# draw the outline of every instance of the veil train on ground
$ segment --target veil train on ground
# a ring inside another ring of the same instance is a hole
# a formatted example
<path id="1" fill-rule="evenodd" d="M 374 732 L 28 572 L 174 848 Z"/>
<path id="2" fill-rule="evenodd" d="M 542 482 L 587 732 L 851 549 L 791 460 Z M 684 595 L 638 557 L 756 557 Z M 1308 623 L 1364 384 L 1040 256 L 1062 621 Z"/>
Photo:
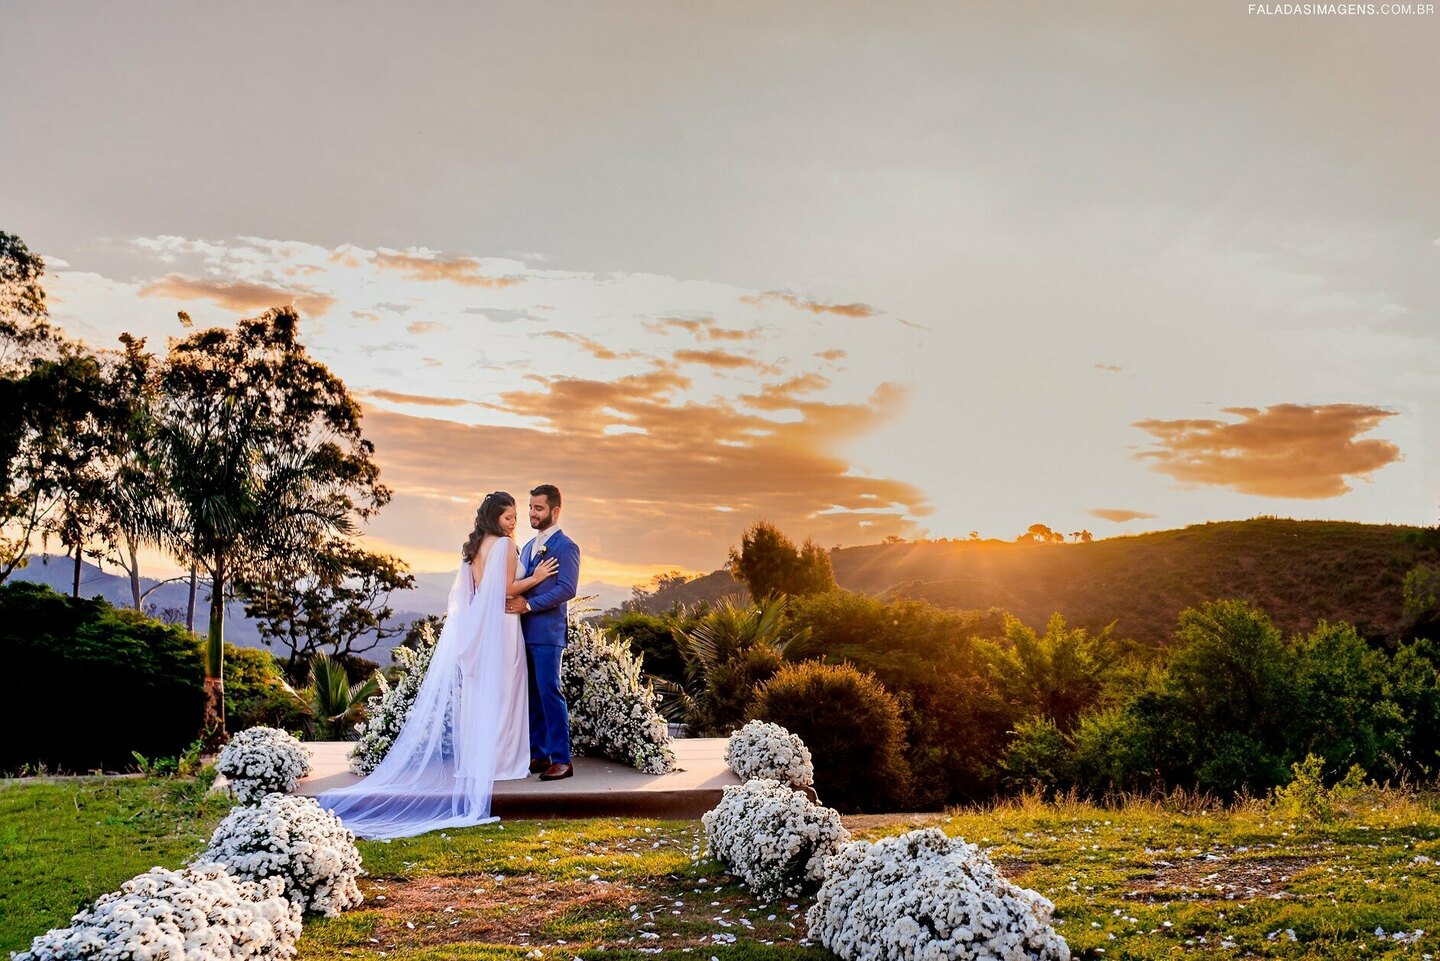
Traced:
<path id="1" fill-rule="evenodd" d="M 317 799 L 321 807 L 332 810 L 355 835 L 369 839 L 407 837 L 438 829 L 477 825 L 497 821 L 489 814 L 495 777 L 500 706 L 501 658 L 506 576 L 505 543 L 493 544 L 478 587 L 473 585 L 470 563 L 462 563 L 447 604 L 447 615 L 427 672 L 395 743 L 371 774 L 355 784 L 322 793 Z"/>

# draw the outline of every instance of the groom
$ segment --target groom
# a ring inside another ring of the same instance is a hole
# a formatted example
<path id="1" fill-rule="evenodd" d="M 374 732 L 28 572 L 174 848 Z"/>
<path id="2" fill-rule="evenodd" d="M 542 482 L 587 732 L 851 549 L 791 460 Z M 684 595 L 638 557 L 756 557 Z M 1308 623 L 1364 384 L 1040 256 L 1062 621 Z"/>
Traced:
<path id="1" fill-rule="evenodd" d="M 560 529 L 561 496 L 558 487 L 544 483 L 530 492 L 529 515 L 531 527 L 539 533 L 523 549 L 519 563 L 528 577 L 543 558 L 552 557 L 559 563 L 557 574 L 507 602 L 506 612 L 520 614 L 527 656 L 530 725 L 531 773 L 540 773 L 540 780 L 553 781 L 573 776 L 570 749 L 568 710 L 561 688 L 561 656 L 566 645 L 567 602 L 576 596 L 581 551 Z"/>

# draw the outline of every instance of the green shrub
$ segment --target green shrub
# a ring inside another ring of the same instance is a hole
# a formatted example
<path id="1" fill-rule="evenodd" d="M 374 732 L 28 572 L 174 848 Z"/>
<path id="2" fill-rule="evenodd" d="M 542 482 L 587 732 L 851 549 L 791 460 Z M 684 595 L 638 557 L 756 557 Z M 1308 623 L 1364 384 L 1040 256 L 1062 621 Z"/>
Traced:
<path id="1" fill-rule="evenodd" d="M 1404 773 L 1418 780 L 1431 780 L 1440 770 L 1440 643 L 1429 639 L 1419 639 L 1401 645 L 1390 660 L 1389 671 L 1391 697 L 1402 716 L 1402 737 L 1396 753 L 1396 766 Z"/>
<path id="2" fill-rule="evenodd" d="M 748 719 L 759 686 L 772 678 L 785 664 L 782 655 L 772 647 L 759 646 L 747 649 L 718 665 L 708 673 L 703 697 L 693 701 L 694 708 L 688 720 L 692 736 L 727 736 L 740 728 Z"/>
<path id="3" fill-rule="evenodd" d="M 225 705 L 228 730 L 238 731 L 257 726 L 272 727 L 297 734 L 305 728 L 308 718 L 306 706 L 286 681 L 281 665 L 269 650 L 239 647 L 227 643 L 225 654 Z"/>
<path id="4" fill-rule="evenodd" d="M 1385 653 L 1371 648 L 1351 625 L 1320 622 L 1311 633 L 1294 639 L 1297 707 L 1291 741 L 1295 755 L 1319 754 L 1338 767 L 1357 765 L 1368 771 L 1398 774 L 1391 762 L 1404 742 L 1405 713 L 1391 696 L 1391 660 Z"/>
<path id="5" fill-rule="evenodd" d="M 1067 738 L 1054 721 L 1047 717 L 1039 716 L 1025 719 L 1017 723 L 1011 740 L 1000 762 L 1004 786 L 1013 790 L 1040 788 L 1050 791 L 1066 788 L 1073 780 L 1073 755 Z"/>
<path id="6" fill-rule="evenodd" d="M 903 754 L 905 729 L 898 703 L 875 677 L 848 664 L 832 665 L 811 661 L 787 665 L 758 689 L 750 717 L 779 724 L 797 736 L 810 748 L 815 764 L 815 789 L 822 802 L 841 811 L 872 811 L 894 809 L 908 801 L 910 773 Z"/>
<path id="7" fill-rule="evenodd" d="M 752 604 L 729 597 L 695 621 L 689 631 L 674 627 L 673 638 L 685 661 L 689 710 L 687 721 L 691 737 L 727 736 L 744 724 L 755 695 L 756 685 L 771 678 L 783 663 L 785 644 L 781 632 L 787 600 L 783 596 Z"/>
<path id="8" fill-rule="evenodd" d="M 685 675 L 684 660 L 673 634 L 675 622 L 672 618 L 636 611 L 627 611 L 603 626 L 609 633 L 628 642 L 632 652 L 643 659 L 642 666 L 645 673 L 678 684 L 683 684 Z M 681 623 L 682 632 L 694 626 Z"/>
<path id="9" fill-rule="evenodd" d="M 40 585 L 16 582 L 0 586 L 0 654 L 17 686 L 17 692 L 0 700 L 0 726 L 9 733 L 0 740 L 0 771 L 42 765 L 53 771 L 120 770 L 135 766 L 134 751 L 150 758 L 180 756 L 201 734 L 203 697 L 203 664 L 194 636 L 179 627 L 165 624 L 130 610 L 118 610 L 99 599 L 70 599 Z"/>
<path id="10" fill-rule="evenodd" d="M 1071 761 L 1075 787 L 1090 797 L 1101 798 L 1128 790 L 1149 786 L 1146 765 L 1149 743 L 1148 732 L 1133 713 L 1119 706 L 1109 706 L 1087 711 L 1081 715 L 1069 738 L 1072 752 Z"/>
<path id="11" fill-rule="evenodd" d="M 1291 741 L 1298 705 L 1294 656 L 1266 614 L 1240 601 L 1215 601 L 1181 612 L 1176 638 L 1180 645 L 1171 662 L 1163 697 L 1152 704 L 1163 709 L 1147 719 L 1157 727 L 1151 755 L 1162 764 L 1170 784 L 1191 784 L 1227 797 L 1245 789 L 1262 792 L 1285 781 L 1292 752 Z"/>
<path id="12" fill-rule="evenodd" d="M 1016 711 L 1002 699 L 993 680 L 994 645 L 974 639 L 977 631 L 999 629 L 999 622 L 981 614 L 943 610 L 925 602 L 909 600 L 883 601 L 841 590 L 792 600 L 787 613 L 790 637 L 785 650 L 787 661 L 822 658 L 829 663 L 847 662 L 874 675 L 900 704 L 908 741 L 905 750 L 906 763 L 913 772 L 911 803 L 917 809 L 929 809 L 989 795 L 998 785 L 998 764 L 1016 719 Z"/>

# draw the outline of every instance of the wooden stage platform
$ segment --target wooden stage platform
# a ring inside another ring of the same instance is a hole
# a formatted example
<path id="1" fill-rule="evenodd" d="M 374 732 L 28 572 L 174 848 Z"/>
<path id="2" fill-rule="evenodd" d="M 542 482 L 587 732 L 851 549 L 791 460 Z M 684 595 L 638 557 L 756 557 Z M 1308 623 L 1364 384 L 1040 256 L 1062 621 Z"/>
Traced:
<path id="1" fill-rule="evenodd" d="M 718 804 L 724 787 L 741 783 L 724 761 L 726 738 L 708 739 L 677 739 L 673 742 L 677 758 L 677 770 L 667 775 L 649 775 L 610 761 L 580 757 L 574 758 L 574 777 L 554 782 L 540 782 L 538 777 L 496 782 L 491 812 L 503 818 L 574 818 L 628 816 L 683 819 L 695 819 Z M 300 781 L 295 793 L 312 797 L 329 788 L 353 783 L 360 778 L 349 771 L 348 755 L 354 742 L 304 742 L 312 757 L 312 773 Z"/>

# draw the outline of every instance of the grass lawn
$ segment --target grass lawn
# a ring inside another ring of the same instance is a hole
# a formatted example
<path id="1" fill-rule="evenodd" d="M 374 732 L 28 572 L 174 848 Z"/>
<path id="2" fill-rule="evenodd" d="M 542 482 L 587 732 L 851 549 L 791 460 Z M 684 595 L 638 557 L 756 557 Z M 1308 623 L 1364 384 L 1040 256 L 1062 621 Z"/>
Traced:
<path id="1" fill-rule="evenodd" d="M 1078 958 L 1162 957 L 1417 958 L 1440 953 L 1440 851 L 1440 801 L 1389 796 L 1329 825 L 1292 823 L 1255 804 L 1231 811 L 1181 813 L 1144 803 L 1111 810 L 1088 805 L 1021 802 L 946 814 L 847 818 L 851 832 L 867 839 L 929 825 L 983 844 L 1011 878 L 1054 899 L 1060 928 Z M 612 819 L 582 821 L 519 821 L 392 842 L 360 842 L 369 877 L 362 880 L 366 904 L 335 919 L 309 919 L 300 947 L 301 959 L 580 958 L 821 959 L 830 955 L 805 941 L 805 898 L 769 903 L 755 898 L 704 856 L 699 823 Z M 155 863 L 176 866 L 199 847 L 226 804 L 195 799 L 181 782 L 127 781 L 10 784 L 0 788 L 0 947 L 16 949 L 85 900 Z"/>
<path id="2" fill-rule="evenodd" d="M 35 935 L 67 923 L 77 908 L 118 887 L 120 883 L 155 866 L 175 867 L 203 848 L 214 827 L 230 807 L 228 799 L 204 796 L 203 783 L 192 779 L 80 778 L 0 780 L 0 953 L 27 948 Z"/>

